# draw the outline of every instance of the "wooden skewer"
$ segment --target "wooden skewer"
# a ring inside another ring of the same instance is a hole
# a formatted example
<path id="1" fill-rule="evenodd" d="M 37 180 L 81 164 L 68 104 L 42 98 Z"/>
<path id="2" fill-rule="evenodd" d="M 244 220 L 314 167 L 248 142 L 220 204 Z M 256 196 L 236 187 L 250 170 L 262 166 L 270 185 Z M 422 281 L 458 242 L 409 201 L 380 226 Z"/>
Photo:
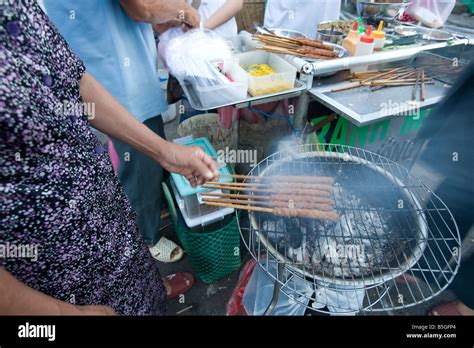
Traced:
<path id="1" fill-rule="evenodd" d="M 414 85 L 417 83 L 415 82 L 407 82 L 402 81 L 398 82 L 386 82 L 380 83 L 376 82 L 372 83 L 367 83 L 363 85 L 365 86 L 378 87 L 382 87 L 401 86 L 409 86 Z M 430 81 L 425 84 L 427 84 L 431 85 L 435 83 L 431 81 Z"/>
<path id="2" fill-rule="evenodd" d="M 340 219 L 339 214 L 335 211 L 325 211 L 306 209 L 277 208 L 268 208 L 243 205 L 227 203 L 209 202 L 204 202 L 205 204 L 213 206 L 233 208 L 236 209 L 254 211 L 271 213 L 277 216 L 296 217 L 309 218 L 323 220 L 327 220 L 336 221 Z"/>
<path id="3" fill-rule="evenodd" d="M 239 174 L 222 174 L 219 176 L 224 177 L 229 177 L 239 179 L 250 179 L 261 178 L 265 178 L 265 176 L 250 176 Z"/>
<path id="4" fill-rule="evenodd" d="M 262 212 L 273 213 L 273 209 L 270 208 L 258 207 L 244 205 L 240 205 L 227 203 L 207 202 L 204 203 L 211 206 L 234 208 L 244 210 L 255 211 Z"/>
<path id="5" fill-rule="evenodd" d="M 381 87 L 387 87 L 406 86 L 413 86 L 417 83 L 415 82 L 399 82 L 395 83 L 387 83 L 379 84 L 377 83 L 368 85 L 366 86 Z M 435 83 L 433 82 L 428 82 L 425 84 L 429 85 L 433 85 Z"/>
<path id="6" fill-rule="evenodd" d="M 417 76 L 412 93 L 412 100 L 415 101 L 416 99 L 416 97 L 418 86 L 419 81 L 420 77 L 420 73 L 421 72 L 417 71 Z"/>
<path id="7" fill-rule="evenodd" d="M 333 204 L 335 202 L 330 198 L 326 197 L 310 196 L 305 196 L 297 195 L 299 196 L 291 195 L 254 195 L 236 194 L 218 193 L 204 192 L 200 195 L 207 197 L 221 197 L 241 199 L 264 200 L 280 201 L 288 203 L 291 200 L 299 202 L 308 203 Z"/>
<path id="8" fill-rule="evenodd" d="M 267 187 L 271 185 L 272 184 L 262 183 L 252 182 L 248 183 L 238 182 L 218 182 L 210 181 L 205 183 L 208 185 L 219 185 L 232 186 L 251 187 L 262 186 Z"/>
<path id="9" fill-rule="evenodd" d="M 222 190 L 239 191 L 261 193 L 286 194 L 288 195 L 293 194 L 295 189 L 290 187 L 286 188 L 269 189 L 265 189 L 245 188 L 229 186 L 215 185 L 202 185 L 203 188 L 213 189 L 217 190 L 218 189 Z M 331 192 L 326 190 L 312 189 L 302 189 L 298 196 L 306 196 L 304 195 L 323 197 L 329 197 Z"/>
<path id="10" fill-rule="evenodd" d="M 219 190 L 226 190 L 242 192 L 266 193 L 279 194 L 293 194 L 295 189 L 297 188 L 289 186 L 279 187 L 267 189 L 254 188 L 250 187 L 242 187 L 219 185 L 208 185 L 206 184 L 201 186 L 204 188 Z M 298 196 L 311 195 L 322 197 L 330 197 L 331 190 L 324 188 L 319 189 L 317 188 L 301 188 L 302 192 L 298 194 Z"/>
<path id="11" fill-rule="evenodd" d="M 260 41 L 266 41 L 271 42 L 275 44 L 280 44 L 284 43 L 287 44 L 291 44 L 295 46 L 307 46 L 311 47 L 322 48 L 329 51 L 334 51 L 334 48 L 331 46 L 325 45 L 323 41 L 319 40 L 308 39 L 288 38 L 275 35 L 259 34 L 252 36 Z"/>
<path id="12" fill-rule="evenodd" d="M 394 77 L 396 78 L 407 73 L 413 73 L 413 70 L 403 70 L 393 73 L 391 73 L 385 76 L 382 77 L 386 78 L 390 78 Z M 377 76 L 377 74 L 356 74 L 358 75 L 353 74 L 351 77 L 351 79 L 359 80 L 359 79 L 363 80 L 364 79 L 372 78 Z"/>
<path id="13" fill-rule="evenodd" d="M 378 74 L 382 72 L 387 72 L 393 70 L 392 68 L 385 68 L 387 69 L 375 70 L 370 70 L 362 72 L 356 72 L 352 73 L 352 76 L 356 76 L 366 74 Z"/>
<path id="14" fill-rule="evenodd" d="M 325 191 L 329 192 L 333 190 L 333 186 L 331 184 L 321 183 L 292 182 L 286 182 L 273 181 L 265 183 L 259 182 L 260 183 L 254 182 L 245 183 L 241 182 L 208 182 L 204 185 L 208 185 L 227 186 L 225 187 L 231 186 L 237 188 L 250 188 L 254 187 L 256 188 L 283 189 L 287 188 L 300 189 L 312 189 Z"/>
<path id="15" fill-rule="evenodd" d="M 403 73 L 397 77 L 400 79 L 412 77 L 414 75 L 416 75 L 416 71 L 417 70 L 413 69 L 408 72 Z M 383 88 L 387 86 L 377 86 L 370 89 L 373 91 L 375 91 Z M 390 78 L 390 80 L 395 78 L 393 77 Z"/>
<path id="16" fill-rule="evenodd" d="M 402 67 L 394 69 L 393 69 L 389 71 L 370 77 L 364 80 L 359 81 L 359 82 L 352 85 L 349 85 L 332 89 L 331 92 L 336 92 L 359 87 L 365 82 L 379 78 L 384 77 L 390 74 L 398 71 L 405 68 L 406 67 Z"/>
<path id="17" fill-rule="evenodd" d="M 258 50 L 262 50 L 275 53 L 292 55 L 297 56 L 316 59 L 325 60 L 331 60 L 337 58 L 337 57 L 328 56 L 310 53 L 305 53 L 299 52 L 295 50 L 291 50 L 272 46 L 273 47 L 267 46 L 261 46 L 263 47 L 259 47 L 255 48 Z"/>
<path id="18" fill-rule="evenodd" d="M 236 187 L 232 186 L 216 185 L 208 185 L 206 184 L 201 186 L 204 188 L 213 189 L 229 190 L 236 191 L 247 191 L 265 193 L 275 193 L 279 192 L 277 190 L 269 189 L 258 189 L 254 188 Z"/>
<path id="19" fill-rule="evenodd" d="M 256 201 L 240 199 L 216 198 L 204 198 L 203 201 L 204 203 L 209 202 L 216 202 L 227 203 L 242 204 L 254 206 L 266 206 L 276 208 L 289 208 L 312 209 L 324 211 L 333 211 L 333 204 L 315 203 L 300 202 L 274 201 Z"/>
<path id="20" fill-rule="evenodd" d="M 260 205 L 269 206 L 272 204 L 268 201 L 256 201 L 241 199 L 220 198 L 203 198 L 203 202 L 215 202 L 228 203 L 243 204 L 254 205 Z"/>
<path id="21" fill-rule="evenodd" d="M 316 183 L 333 184 L 335 180 L 331 177 L 327 176 L 308 176 L 278 175 L 270 176 L 266 175 L 256 176 L 252 175 L 230 174 L 231 175 L 226 174 L 222 174 L 221 177 L 230 177 L 236 179 L 262 180 L 279 181 L 283 181 L 290 180 L 296 182 Z"/>
<path id="22" fill-rule="evenodd" d="M 416 82 L 416 79 L 395 79 L 391 80 L 375 80 L 367 82 L 364 82 L 363 85 L 383 84 L 400 83 L 412 83 Z M 430 81 L 429 79 L 428 81 Z"/>
<path id="23" fill-rule="evenodd" d="M 373 80 L 367 82 L 363 82 L 368 84 L 373 83 L 383 83 L 402 82 L 415 82 L 416 80 L 416 78 L 414 77 L 412 78 L 407 78 L 391 79 Z M 427 81 L 431 81 L 430 77 L 425 80 Z"/>
<path id="24" fill-rule="evenodd" d="M 420 93 L 421 93 L 420 97 L 421 101 L 425 101 L 426 97 L 425 81 L 425 77 L 424 68 L 421 68 L 421 89 Z"/>
<path id="25" fill-rule="evenodd" d="M 253 199 L 258 199 L 267 200 L 271 199 L 271 196 L 255 195 L 236 194 L 218 193 L 204 192 L 200 195 L 208 197 L 223 197 L 234 198 Z"/>

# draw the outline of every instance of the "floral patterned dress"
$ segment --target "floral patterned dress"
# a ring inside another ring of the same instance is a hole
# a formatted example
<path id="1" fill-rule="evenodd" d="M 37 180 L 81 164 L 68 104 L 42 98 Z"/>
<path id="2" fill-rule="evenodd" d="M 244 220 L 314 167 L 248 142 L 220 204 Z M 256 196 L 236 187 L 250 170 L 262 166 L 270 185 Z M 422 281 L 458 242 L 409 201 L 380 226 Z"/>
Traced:
<path id="1" fill-rule="evenodd" d="M 135 216 L 118 180 L 114 174 L 107 152 L 89 128 L 89 122 L 83 111 L 78 82 L 85 72 L 84 65 L 72 52 L 34 0 L 0 0 L 0 247 L 0 266 L 30 287 L 61 300 L 80 305 L 98 304 L 111 306 L 117 313 L 127 315 L 163 314 L 165 307 L 165 291 L 155 262 L 141 239 L 135 223 Z M 27 246 L 37 249 L 37 257 L 27 257 L 18 251 Z"/>

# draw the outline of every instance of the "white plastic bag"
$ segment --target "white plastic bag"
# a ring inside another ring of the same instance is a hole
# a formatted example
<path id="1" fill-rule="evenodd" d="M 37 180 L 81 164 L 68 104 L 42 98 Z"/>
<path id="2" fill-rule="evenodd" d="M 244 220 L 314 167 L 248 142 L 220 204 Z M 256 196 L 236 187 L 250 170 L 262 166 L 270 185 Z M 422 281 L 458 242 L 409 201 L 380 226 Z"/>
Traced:
<path id="1" fill-rule="evenodd" d="M 181 28 L 182 27 L 172 27 L 159 35 L 158 52 L 159 56 L 166 67 L 166 63 L 165 59 L 166 55 L 166 52 L 169 46 L 170 41 L 175 38 L 184 34 L 184 33 Z"/>
<path id="2" fill-rule="evenodd" d="M 419 21 L 428 26 L 436 29 L 442 27 L 450 15 L 456 3 L 456 0 L 411 0 L 411 5 L 407 8 L 406 12 L 410 15 L 414 17 Z"/>
<path id="3" fill-rule="evenodd" d="M 304 280 L 298 277 L 293 277 L 286 285 L 282 287 L 283 292 L 279 294 L 278 302 L 270 315 L 300 316 L 304 315 L 305 310 L 314 291 L 311 283 Z M 254 270 L 250 279 L 246 287 L 244 295 L 242 299 L 242 303 L 246 311 L 250 315 L 263 315 L 270 303 L 273 297 L 274 281 L 269 275 L 264 272 L 258 264 Z M 270 260 L 267 262 L 264 258 L 259 262 L 267 268 L 275 277 L 277 272 L 277 266 L 275 262 Z M 289 276 L 285 269 L 283 276 L 284 278 Z M 296 289 L 301 296 L 294 291 Z M 290 294 L 289 298 L 285 293 Z"/>
<path id="4" fill-rule="evenodd" d="M 219 73 L 210 68 L 209 62 L 222 61 L 230 60 L 231 56 L 231 52 L 224 40 L 211 30 L 194 29 L 185 33 L 179 28 L 171 28 L 164 32 L 160 37 L 160 42 L 158 46 L 159 53 L 163 61 L 170 73 L 179 79 L 183 79 L 187 76 L 195 77 L 214 78 L 220 79 Z"/>

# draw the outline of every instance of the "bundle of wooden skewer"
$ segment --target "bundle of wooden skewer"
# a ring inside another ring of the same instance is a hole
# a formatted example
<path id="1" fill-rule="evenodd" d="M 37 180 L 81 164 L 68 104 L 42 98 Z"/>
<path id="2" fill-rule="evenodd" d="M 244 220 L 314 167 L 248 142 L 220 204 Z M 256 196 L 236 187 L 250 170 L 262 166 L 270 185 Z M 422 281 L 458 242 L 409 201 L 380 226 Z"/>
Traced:
<path id="1" fill-rule="evenodd" d="M 339 215 L 334 209 L 334 201 L 331 197 L 333 189 L 334 179 L 330 177 L 296 176 L 256 176 L 230 175 L 234 179 L 244 179 L 251 180 L 251 182 L 232 182 L 228 183 L 218 182 L 209 182 L 202 186 L 207 189 L 228 191 L 232 193 L 224 193 L 206 192 L 202 193 L 204 203 L 211 206 L 226 207 L 245 210 L 269 213 L 279 216 L 309 218 L 335 221 L 339 220 Z"/>
<path id="2" fill-rule="evenodd" d="M 308 58 L 326 60 L 330 60 L 338 58 L 337 54 L 332 47 L 323 43 L 324 41 L 300 38 L 288 38 L 271 34 L 256 34 L 252 36 L 262 44 L 262 46 L 256 48 L 258 49 L 276 53 L 294 55 Z"/>
<path id="3" fill-rule="evenodd" d="M 371 91 L 374 91 L 385 87 L 402 86 L 414 86 L 414 91 L 411 99 L 416 100 L 416 92 L 420 87 L 420 98 L 423 102 L 426 98 L 426 92 L 425 85 L 434 83 L 432 78 L 426 75 L 423 68 L 399 67 L 401 68 L 379 70 L 375 71 L 369 71 L 351 74 L 349 80 L 355 83 L 348 85 L 332 89 L 331 92 L 336 92 L 356 88 L 363 86 L 369 86 Z"/>

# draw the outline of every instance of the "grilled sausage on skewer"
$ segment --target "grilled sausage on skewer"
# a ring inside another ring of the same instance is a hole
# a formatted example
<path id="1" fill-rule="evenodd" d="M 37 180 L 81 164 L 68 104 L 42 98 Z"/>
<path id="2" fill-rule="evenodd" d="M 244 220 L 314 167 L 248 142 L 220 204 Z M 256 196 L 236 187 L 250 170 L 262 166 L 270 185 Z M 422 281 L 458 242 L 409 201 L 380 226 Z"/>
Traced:
<path id="1" fill-rule="evenodd" d="M 276 194 L 278 195 L 273 195 L 271 196 L 271 200 L 276 201 L 283 201 L 287 202 L 292 201 L 297 201 L 303 203 L 314 203 L 327 204 L 331 205 L 334 203 L 332 199 L 326 197 L 310 196 L 298 196 L 292 195 Z M 255 196 L 258 197 L 260 196 Z"/>
<path id="2" fill-rule="evenodd" d="M 339 214 L 335 211 L 323 211 L 313 210 L 301 209 L 279 208 L 273 209 L 273 214 L 278 216 L 293 217 L 311 218 L 312 219 L 325 220 L 338 221 L 340 218 Z"/>

